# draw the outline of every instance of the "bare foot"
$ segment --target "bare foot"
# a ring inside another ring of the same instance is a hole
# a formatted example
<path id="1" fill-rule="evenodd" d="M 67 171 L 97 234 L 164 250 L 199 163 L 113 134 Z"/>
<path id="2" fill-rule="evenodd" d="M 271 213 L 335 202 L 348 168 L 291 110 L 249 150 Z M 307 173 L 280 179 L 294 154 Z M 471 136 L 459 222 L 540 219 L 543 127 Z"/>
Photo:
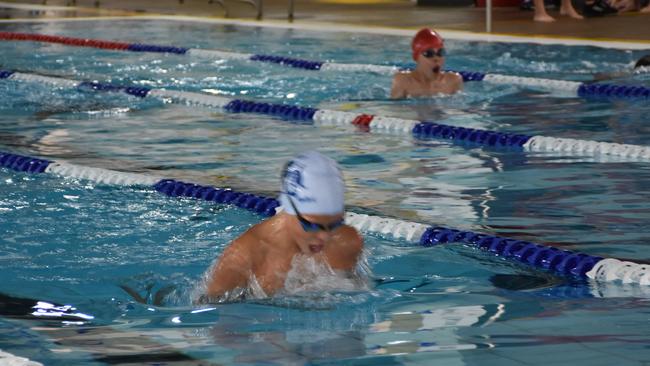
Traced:
<path id="1" fill-rule="evenodd" d="M 554 18 L 547 14 L 535 14 L 534 19 L 534 21 L 539 22 L 554 22 L 555 20 Z"/>
<path id="2" fill-rule="evenodd" d="M 576 11 L 573 7 L 567 7 L 569 8 L 561 7 L 560 14 L 563 15 L 568 16 L 574 19 L 584 19 L 584 17 L 578 13 Z"/>
<path id="3" fill-rule="evenodd" d="M 650 5 L 647 6 L 641 9 L 640 10 L 641 13 L 650 13 Z"/>

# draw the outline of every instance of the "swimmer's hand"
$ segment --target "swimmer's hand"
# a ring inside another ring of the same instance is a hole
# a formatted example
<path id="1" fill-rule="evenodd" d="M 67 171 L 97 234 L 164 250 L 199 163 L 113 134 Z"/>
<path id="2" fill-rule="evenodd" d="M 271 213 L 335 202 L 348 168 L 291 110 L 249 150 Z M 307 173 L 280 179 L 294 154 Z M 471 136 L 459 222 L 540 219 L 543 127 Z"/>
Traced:
<path id="1" fill-rule="evenodd" d="M 122 284 L 118 286 L 121 288 L 135 300 L 136 302 L 144 304 L 149 304 L 147 299 L 152 298 L 151 305 L 158 306 L 162 306 L 164 298 L 177 288 L 173 285 L 169 285 L 162 288 L 156 291 L 152 297 L 151 291 L 154 285 L 152 284 L 147 285 L 145 289 L 147 294 L 143 297 L 137 291 L 127 286 L 127 285 Z"/>

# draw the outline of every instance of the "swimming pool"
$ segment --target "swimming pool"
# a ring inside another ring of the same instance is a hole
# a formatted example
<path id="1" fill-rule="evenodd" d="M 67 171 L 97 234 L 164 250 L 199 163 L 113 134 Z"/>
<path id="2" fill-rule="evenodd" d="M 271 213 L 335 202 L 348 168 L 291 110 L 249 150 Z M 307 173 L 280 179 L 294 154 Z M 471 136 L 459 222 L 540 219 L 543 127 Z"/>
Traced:
<path id="1" fill-rule="evenodd" d="M 7 317 L 0 319 L 0 349 L 46 364 L 155 362 L 164 360 L 177 363 L 452 364 L 641 364 L 649 357 L 647 324 L 648 290 L 634 285 L 580 283 L 529 269 L 462 245 L 421 248 L 377 235 L 366 236 L 368 259 L 377 283 L 373 291 L 299 296 L 203 308 L 192 307 L 189 295 L 202 274 L 227 243 L 261 218 L 244 210 L 187 199 L 170 199 L 144 188 L 119 188 L 44 175 L 27 175 L 1 169 L 2 294 L 71 305 L 91 318 L 41 321 Z M 336 159 L 345 171 L 350 210 L 493 233 L 608 257 L 647 261 L 648 163 L 486 149 L 336 128 L 320 128 L 247 114 L 229 114 L 109 93 L 98 94 L 5 80 L 1 83 L 1 150 L 99 167 L 138 172 L 271 195 L 275 195 L 282 163 L 296 152 L 315 147 Z M 461 96 L 396 103 L 386 100 L 391 77 L 372 74 L 319 73 L 246 62 L 201 60 L 168 55 L 122 53 L 49 44 L 1 42 L 1 68 L 90 80 L 197 91 L 241 98 L 324 107 L 520 133 L 648 145 L 647 102 L 571 98 L 516 87 L 469 83 Z M 0 25 L 2 31 L 32 32 L 284 55 L 345 62 L 408 66 L 408 38 L 158 21 L 125 20 Z M 449 68 L 584 81 L 594 72 L 629 67 L 643 52 L 581 47 L 499 44 L 449 41 Z M 133 286 L 150 304 L 139 304 L 119 286 Z M 635 76 L 619 83 L 649 85 L 647 76 Z M 156 291 L 170 289 L 161 306 L 152 305 Z"/>

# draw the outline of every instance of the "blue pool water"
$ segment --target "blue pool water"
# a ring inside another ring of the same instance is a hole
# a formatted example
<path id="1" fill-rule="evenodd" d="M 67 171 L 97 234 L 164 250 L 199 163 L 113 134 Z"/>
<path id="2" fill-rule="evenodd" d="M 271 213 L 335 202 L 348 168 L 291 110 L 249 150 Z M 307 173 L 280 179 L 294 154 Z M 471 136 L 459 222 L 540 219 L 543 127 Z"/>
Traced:
<path id="1" fill-rule="evenodd" d="M 171 199 L 145 188 L 119 188 L 45 175 L 27 175 L 0 169 L 0 293 L 10 298 L 33 299 L 71 305 L 92 319 L 26 320 L 24 308 L 0 296 L 0 349 L 49 365 L 102 364 L 348 364 L 537 365 L 545 364 L 640 365 L 650 358 L 648 316 L 650 288 L 575 282 L 514 264 L 461 245 L 420 248 L 372 234 L 364 238 L 375 285 L 371 291 L 314 294 L 200 308 L 189 301 L 202 274 L 228 243 L 261 218 L 243 210 L 186 199 Z M 297 124 L 251 115 L 233 115 L 108 93 L 96 94 L 4 80 L 0 82 L 0 150 L 91 166 L 144 173 L 271 195 L 277 194 L 279 170 L 287 159 L 300 150 L 317 148 L 339 161 L 345 173 L 349 210 L 502 235 L 602 256 L 647 262 L 650 210 L 650 169 L 647 163 L 490 150 L 453 145 L 444 141 L 416 141 L 411 138 Z M 649 145 L 648 101 L 585 100 L 514 87 L 469 82 L 461 95 L 412 101 L 387 101 L 391 77 L 371 74 L 319 73 L 239 61 L 208 61 L 179 56 L 114 52 L 26 42 L 0 42 L 0 68 L 83 79 L 212 93 L 227 96 L 370 113 L 529 134 Z M 126 20 L 35 24 L 0 24 L 0 31 L 30 32 L 282 55 L 339 62 L 409 65 L 408 38 L 256 28 L 178 22 Z M 643 52 L 581 47 L 499 44 L 449 41 L 448 68 L 585 81 L 595 72 L 628 69 Z M 650 78 L 636 75 L 616 82 L 650 86 Z M 120 286 L 133 287 L 149 304 L 140 304 Z"/>

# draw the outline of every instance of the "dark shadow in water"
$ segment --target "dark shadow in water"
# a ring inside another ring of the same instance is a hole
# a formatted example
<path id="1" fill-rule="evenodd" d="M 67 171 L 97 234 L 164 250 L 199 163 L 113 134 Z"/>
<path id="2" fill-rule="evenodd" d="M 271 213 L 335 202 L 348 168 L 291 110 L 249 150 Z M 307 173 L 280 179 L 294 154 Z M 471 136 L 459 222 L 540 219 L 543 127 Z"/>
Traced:
<path id="1" fill-rule="evenodd" d="M 489 335 L 490 342 L 497 347 L 505 348 L 538 346 L 557 345 L 565 345 L 571 343 L 583 344 L 604 343 L 613 343 L 650 344 L 650 338 L 641 338 L 636 334 L 602 334 L 580 335 L 548 335 L 540 334 L 536 335 L 522 334 L 499 334 L 499 335 Z"/>
<path id="2" fill-rule="evenodd" d="M 144 363 L 149 364 L 182 365 L 216 365 L 207 361 L 199 360 L 187 355 L 170 345 L 163 344 L 136 331 L 124 331 L 105 326 L 68 326 L 39 326 L 37 329 L 51 339 L 54 344 L 66 348 L 70 348 L 91 354 L 96 361 L 112 365 Z M 0 316 L 11 319 L 65 322 L 69 321 L 77 323 L 81 321 L 85 323 L 93 317 L 77 312 L 75 307 L 34 299 L 17 297 L 0 293 Z M 11 341 L 4 344 L 11 345 Z"/>
<path id="3" fill-rule="evenodd" d="M 538 276 L 518 274 L 495 274 L 490 277 L 490 282 L 496 287 L 500 289 L 511 290 L 513 291 L 528 290 L 546 288 L 556 286 L 563 283 L 563 281 L 556 277 L 544 276 Z"/>
<path id="4" fill-rule="evenodd" d="M 58 322 L 65 321 L 81 321 L 85 322 L 92 318 L 88 315 L 77 312 L 76 308 L 66 305 L 62 305 L 34 299 L 16 297 L 0 293 L 0 316 L 8 318 L 32 320 L 53 320 Z"/>
<path id="5" fill-rule="evenodd" d="M 149 354 L 131 355 L 116 355 L 95 357 L 95 361 L 103 362 L 110 365 L 131 364 L 139 363 L 152 364 L 173 365 L 177 363 L 180 365 L 185 365 L 189 362 L 192 365 L 214 365 L 206 361 L 196 360 L 189 356 L 178 352 L 170 352 L 168 353 Z"/>

